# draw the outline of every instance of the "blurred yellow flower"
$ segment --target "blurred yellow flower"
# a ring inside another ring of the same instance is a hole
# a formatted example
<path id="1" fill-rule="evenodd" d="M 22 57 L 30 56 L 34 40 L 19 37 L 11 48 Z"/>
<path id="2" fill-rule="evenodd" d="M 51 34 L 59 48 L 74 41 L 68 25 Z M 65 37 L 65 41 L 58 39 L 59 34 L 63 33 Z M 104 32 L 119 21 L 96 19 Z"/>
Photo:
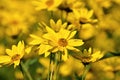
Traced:
<path id="1" fill-rule="evenodd" d="M 61 4 L 63 0 L 35 0 L 37 1 L 33 1 L 33 4 L 37 6 L 36 9 L 36 10 L 40 10 L 47 9 L 49 11 L 51 11 L 57 9 L 57 7 Z"/>
<path id="2" fill-rule="evenodd" d="M 81 24 L 92 23 L 98 22 L 97 21 L 97 19 L 92 19 L 93 14 L 93 10 L 88 11 L 88 9 L 86 8 L 82 8 L 78 9 L 73 9 L 73 12 L 68 13 L 68 15 L 67 20 L 73 24 L 78 27 L 80 27 Z"/>
<path id="3" fill-rule="evenodd" d="M 91 38 L 96 35 L 96 31 L 97 33 L 96 29 L 97 30 L 95 26 L 92 25 L 87 23 L 88 24 L 83 24 L 80 30 L 79 31 L 79 37 L 82 39 L 87 40 Z"/>
<path id="4" fill-rule="evenodd" d="M 61 19 L 57 20 L 56 24 L 55 22 L 52 18 L 50 21 L 50 25 L 52 29 L 54 29 L 57 33 L 60 29 L 61 28 L 66 28 L 67 27 L 67 23 L 66 21 L 63 25 L 62 22 L 62 20 Z"/>
<path id="5" fill-rule="evenodd" d="M 69 24 L 67 22 L 64 22 L 63 24 L 61 19 L 57 20 L 56 24 L 55 22 L 52 18 L 50 21 L 50 26 L 54 31 L 58 32 L 61 28 L 69 30 L 73 28 L 75 26 L 71 25 L 67 25 Z"/>
<path id="6" fill-rule="evenodd" d="M 77 31 L 69 31 L 65 29 L 61 28 L 59 32 L 56 32 L 47 26 L 46 29 L 48 33 L 44 34 L 43 37 L 44 38 L 48 40 L 48 43 L 45 47 L 45 45 L 38 47 L 40 48 L 39 53 L 43 54 L 44 53 L 47 51 L 51 52 L 55 52 L 59 51 L 63 52 L 62 57 L 63 60 L 67 60 L 68 54 L 68 53 L 67 49 L 72 50 L 80 51 L 76 48 L 73 47 L 78 46 L 84 45 L 83 44 L 84 42 L 80 39 L 71 39 L 75 36 L 76 32 Z M 50 54 L 49 52 L 48 55 Z M 47 47 L 49 48 L 46 48 Z"/>
<path id="7" fill-rule="evenodd" d="M 84 6 L 85 5 L 82 1 L 78 0 L 63 0 L 62 4 L 59 6 L 59 9 L 64 10 L 67 12 L 70 12 L 74 9 L 78 9 Z"/>
<path id="8" fill-rule="evenodd" d="M 94 20 L 90 18 L 93 16 L 93 10 L 88 11 L 87 8 L 82 8 L 80 9 L 74 9 L 73 12 L 76 17 L 76 20 L 77 18 L 80 22 L 81 23 L 94 22 L 98 21 L 96 19 Z"/>
<path id="9" fill-rule="evenodd" d="M 11 51 L 10 49 L 6 49 L 6 51 L 7 55 L 0 55 L 0 64 L 4 65 L 7 64 L 11 64 L 9 65 L 14 64 L 14 68 L 19 65 L 20 61 L 20 60 L 24 55 L 24 42 L 23 41 L 19 41 L 18 45 L 16 46 L 17 45 L 13 45 Z"/>
<path id="10" fill-rule="evenodd" d="M 3 17 L 3 21 L 2 19 L 1 23 L 5 29 L 5 33 L 8 35 L 12 36 L 17 35 L 22 32 L 23 33 L 27 33 L 28 31 L 29 26 L 28 25 L 26 21 L 25 22 L 26 18 L 26 17 L 20 13 L 16 12 L 12 13 L 14 12 L 8 12 L 10 13 L 6 12 L 3 12 L 2 15 Z"/>
<path id="11" fill-rule="evenodd" d="M 94 49 L 90 48 L 89 47 L 88 52 L 85 48 L 83 52 L 79 53 L 73 54 L 74 57 L 81 60 L 83 63 L 87 63 L 94 62 L 98 60 L 104 56 L 103 52 L 100 51 L 100 50 L 93 48 Z"/>

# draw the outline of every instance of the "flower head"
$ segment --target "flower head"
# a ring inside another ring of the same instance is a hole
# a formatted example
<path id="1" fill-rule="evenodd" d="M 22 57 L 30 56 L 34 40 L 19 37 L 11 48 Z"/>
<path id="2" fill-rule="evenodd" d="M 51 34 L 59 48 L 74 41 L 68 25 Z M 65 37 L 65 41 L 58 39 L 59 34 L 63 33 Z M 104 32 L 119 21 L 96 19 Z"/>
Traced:
<path id="1" fill-rule="evenodd" d="M 0 55 L 0 64 L 4 65 L 7 64 L 14 64 L 14 69 L 18 64 L 19 66 L 20 60 L 24 55 L 25 51 L 24 53 L 24 42 L 23 41 L 19 41 L 18 45 L 17 46 L 15 45 L 12 46 L 12 49 L 6 49 L 6 51 L 7 55 Z"/>
<path id="2" fill-rule="evenodd" d="M 74 47 L 83 45 L 84 42 L 80 39 L 71 39 L 75 36 L 76 32 L 77 31 L 71 31 L 61 28 L 59 32 L 55 32 L 55 31 L 48 27 L 46 27 L 46 29 L 48 33 L 44 34 L 43 37 L 44 38 L 48 40 L 48 44 L 44 47 L 44 51 L 43 50 L 43 45 L 42 47 L 40 46 L 39 54 L 40 52 L 42 54 L 48 52 L 54 52 L 52 53 L 59 51 L 63 52 L 62 57 L 63 60 L 66 60 L 68 56 L 68 48 L 69 50 L 73 50 L 80 51 L 76 48 Z M 45 48 L 46 46 L 49 48 Z"/>
<path id="3" fill-rule="evenodd" d="M 103 53 L 104 52 L 99 51 L 101 50 L 89 48 L 88 50 L 88 52 L 85 48 L 84 51 L 79 54 L 73 54 L 74 57 L 81 60 L 83 63 L 87 63 L 94 62 L 98 60 L 104 56 Z"/>
<path id="4" fill-rule="evenodd" d="M 73 12 L 69 13 L 68 16 L 68 21 L 69 21 L 73 24 L 75 24 L 75 26 L 79 26 L 80 24 L 93 23 L 97 22 L 97 20 L 96 19 L 92 19 L 93 14 L 93 10 L 88 11 L 86 8 L 82 8 L 80 9 L 73 9 Z"/>
<path id="5" fill-rule="evenodd" d="M 52 29 L 54 29 L 57 33 L 60 29 L 61 28 L 66 28 L 67 27 L 67 23 L 66 21 L 63 25 L 62 22 L 62 20 L 61 19 L 57 20 L 56 24 L 55 22 L 52 18 L 50 21 L 50 25 Z"/>
<path id="6" fill-rule="evenodd" d="M 36 9 L 36 10 L 40 10 L 47 9 L 49 11 L 55 10 L 62 2 L 62 0 L 40 0 L 38 1 L 34 1 L 33 4 L 35 4 L 37 6 Z"/>

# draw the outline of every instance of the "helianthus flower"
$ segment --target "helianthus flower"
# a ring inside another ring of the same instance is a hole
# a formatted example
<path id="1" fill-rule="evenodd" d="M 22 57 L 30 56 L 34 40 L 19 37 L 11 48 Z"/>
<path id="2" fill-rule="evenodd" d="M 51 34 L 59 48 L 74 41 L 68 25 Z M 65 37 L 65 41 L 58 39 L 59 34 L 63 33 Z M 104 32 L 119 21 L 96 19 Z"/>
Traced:
<path id="1" fill-rule="evenodd" d="M 84 51 L 79 54 L 78 53 L 74 54 L 73 53 L 73 57 L 74 57 L 81 60 L 83 63 L 87 63 L 94 62 L 98 60 L 104 56 L 103 52 L 100 51 L 100 50 L 93 48 L 95 49 L 90 48 L 89 47 L 88 52 L 85 48 Z"/>
<path id="2" fill-rule="evenodd" d="M 0 64 L 4 65 L 7 64 L 14 64 L 14 68 L 19 65 L 20 61 L 20 60 L 24 55 L 25 51 L 24 53 L 24 42 L 23 41 L 19 41 L 18 45 L 17 46 L 15 45 L 12 46 L 12 49 L 6 49 L 6 51 L 7 55 L 0 55 Z"/>
<path id="3" fill-rule="evenodd" d="M 53 30 L 57 32 L 62 28 L 64 29 L 68 29 L 68 30 L 72 28 L 73 27 L 75 26 L 72 25 L 66 25 L 69 23 L 66 22 L 62 24 L 62 20 L 60 19 L 56 21 L 58 22 L 55 22 L 52 18 L 50 21 L 50 26 Z"/>
<path id="4" fill-rule="evenodd" d="M 91 18 L 93 14 L 93 10 L 88 11 L 86 8 L 80 8 L 82 9 L 77 10 L 79 9 L 74 9 L 73 12 L 77 19 L 78 18 L 79 19 L 81 23 L 92 22 L 92 21 L 95 22 L 96 20 L 91 19 Z"/>
<path id="5" fill-rule="evenodd" d="M 33 4 L 37 6 L 36 9 L 36 10 L 40 10 L 47 9 L 49 11 L 55 10 L 62 2 L 62 0 L 40 0 L 36 1 L 33 1 Z"/>
<path id="6" fill-rule="evenodd" d="M 61 28 L 66 28 L 67 27 L 67 23 L 66 21 L 63 25 L 62 22 L 62 20 L 61 19 L 57 20 L 56 24 L 55 22 L 52 18 L 50 21 L 50 25 L 52 29 L 54 29 L 57 33 L 60 29 Z"/>
<path id="7" fill-rule="evenodd" d="M 43 45 L 38 48 L 40 48 L 39 53 L 42 54 L 47 52 L 48 54 L 47 55 L 51 54 L 50 53 L 50 52 L 54 52 L 52 53 L 60 51 L 63 52 L 62 57 L 62 58 L 64 61 L 67 60 L 68 54 L 68 50 L 72 50 L 79 51 L 76 47 L 75 49 L 75 46 L 79 46 L 83 45 L 84 42 L 80 39 L 71 39 L 75 36 L 76 32 L 77 31 L 69 31 L 65 29 L 62 28 L 58 31 L 60 32 L 56 32 L 47 26 L 46 29 L 48 33 L 45 34 L 44 33 L 43 38 L 48 40 L 48 44 L 43 44 Z"/>
<path id="8" fill-rule="evenodd" d="M 93 10 L 89 10 L 88 12 L 87 8 L 83 8 L 79 9 L 73 9 L 73 12 L 72 12 L 68 14 L 68 21 L 69 21 L 73 24 L 79 25 L 80 24 L 90 23 L 94 23 L 97 22 L 97 19 L 92 19 L 93 14 Z M 78 22 L 79 22 L 79 23 L 78 24 Z"/>

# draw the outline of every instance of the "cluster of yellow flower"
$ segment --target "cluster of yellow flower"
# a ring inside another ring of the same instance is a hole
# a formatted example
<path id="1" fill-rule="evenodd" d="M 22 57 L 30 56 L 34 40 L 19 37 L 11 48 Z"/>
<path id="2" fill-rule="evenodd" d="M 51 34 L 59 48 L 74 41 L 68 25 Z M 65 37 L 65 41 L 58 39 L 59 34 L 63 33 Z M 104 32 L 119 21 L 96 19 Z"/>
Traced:
<path id="1" fill-rule="evenodd" d="M 101 0 L 8 0 L 10 1 L 5 0 L 1 0 L 0 5 L 0 48 L 1 52 L 0 53 L 0 67 L 3 67 L 5 65 L 9 65 L 14 64 L 14 68 L 15 68 L 20 65 L 23 69 L 24 71 L 25 65 L 24 67 L 23 63 L 30 64 L 29 59 L 35 60 L 39 57 L 39 60 L 37 60 L 41 65 L 46 66 L 45 64 L 49 62 L 51 64 L 47 66 L 47 73 L 51 75 L 47 76 L 51 80 L 61 80 L 57 76 L 52 73 L 58 74 L 57 71 L 61 74 L 65 76 L 72 75 L 73 72 L 76 77 L 71 77 L 73 78 L 77 78 L 79 79 L 83 72 L 82 80 L 84 79 L 85 74 L 82 69 L 84 68 L 82 67 L 90 64 L 91 65 L 96 66 L 96 64 L 104 64 L 102 63 L 96 63 L 102 60 L 100 60 L 100 59 L 111 56 L 110 51 L 114 56 L 114 53 L 119 53 L 116 55 L 119 55 L 120 49 L 119 43 L 120 35 L 120 29 L 119 25 L 120 25 L 119 21 L 120 16 L 119 13 L 120 5 L 119 7 L 120 1 L 118 0 L 105 0 L 107 1 Z M 41 69 L 43 69 L 39 67 L 36 72 L 41 74 Z M 32 80 L 32 78 L 28 72 L 27 71 L 27 75 L 30 80 Z M 39 79 L 46 79 L 46 76 L 43 76 Z M 12 49 L 6 49 L 6 47 L 10 47 L 12 45 Z M 61 65 L 58 71 L 56 65 L 57 66 L 58 66 Z M 70 66 L 68 70 L 69 71 L 64 70 L 68 68 L 68 64 Z M 91 79 L 97 79 L 95 78 L 91 77 L 90 78 Z M 89 80 L 89 75 L 87 77 L 88 79 Z M 15 44 L 18 43 L 17 45 L 13 45 L 14 44 Z M 75 65 L 71 66 L 72 64 L 75 64 Z M 44 53 L 44 57 L 42 56 Z M 76 70 L 80 69 L 80 71 Z M 76 65 L 79 64 L 80 66 Z M 119 67 L 118 70 L 120 70 Z M 50 59 L 48 60 L 45 59 Z M 53 66 L 52 64 L 53 61 Z M 75 69 L 72 68 L 77 68 Z"/>

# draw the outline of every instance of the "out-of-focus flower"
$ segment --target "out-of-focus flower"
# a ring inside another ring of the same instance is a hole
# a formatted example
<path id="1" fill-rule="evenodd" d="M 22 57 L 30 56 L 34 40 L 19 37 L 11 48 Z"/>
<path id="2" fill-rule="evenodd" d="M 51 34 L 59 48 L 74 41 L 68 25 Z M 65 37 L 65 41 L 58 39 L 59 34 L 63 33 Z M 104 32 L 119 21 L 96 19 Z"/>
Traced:
<path id="1" fill-rule="evenodd" d="M 0 55 L 5 54 L 5 46 L 2 44 L 0 44 Z"/>
<path id="2" fill-rule="evenodd" d="M 97 4 L 98 2 L 100 6 L 106 8 L 108 8 L 112 6 L 112 0 L 96 0 Z"/>
<path id="3" fill-rule="evenodd" d="M 61 4 L 63 0 L 37 0 L 32 2 L 34 3 L 32 4 L 36 5 L 36 10 L 40 10 L 47 9 L 49 11 L 51 11 L 57 9 L 57 7 Z"/>
<path id="4" fill-rule="evenodd" d="M 89 39 L 96 35 L 96 30 L 95 26 L 94 26 L 90 24 L 83 24 L 80 30 L 79 31 L 79 37 L 85 40 Z"/>
<path id="5" fill-rule="evenodd" d="M 100 31 L 100 34 L 96 34 L 99 36 L 96 36 L 96 38 L 94 44 L 93 43 L 94 46 L 99 48 L 100 49 L 104 50 L 105 51 L 109 51 L 113 52 L 115 47 L 115 44 L 113 39 L 109 38 L 105 32 Z M 108 45 L 109 45 L 109 46 L 108 47 Z"/>
<path id="6" fill-rule="evenodd" d="M 88 52 L 85 48 L 83 52 L 79 53 L 73 54 L 74 57 L 81 60 L 81 62 L 86 63 L 94 62 L 98 60 L 104 56 L 103 52 L 100 51 L 100 50 L 93 48 L 94 49 L 90 48 L 89 47 Z"/>
<path id="7" fill-rule="evenodd" d="M 15 78 L 18 80 L 24 80 L 24 77 L 21 71 L 15 71 Z"/>
<path id="8" fill-rule="evenodd" d="M 116 79 L 114 80 L 119 80 L 120 79 L 119 75 L 120 69 L 120 60 L 119 62 L 120 59 L 117 55 L 116 57 L 112 57 L 104 59 L 101 60 L 92 64 L 90 74 L 93 76 L 90 77 L 88 73 L 87 75 L 87 79 L 86 80 L 95 80 L 99 78 L 99 80 L 104 80 L 105 79 L 112 80 Z M 95 74 L 98 73 L 99 72 L 99 74 Z M 102 75 L 102 79 L 101 77 Z M 88 78 L 89 76 L 89 79 Z"/>
<path id="9" fill-rule="evenodd" d="M 10 64 L 14 64 L 14 68 L 19 65 L 20 61 L 21 58 L 22 60 L 22 56 L 23 57 L 25 52 L 24 49 L 24 42 L 23 41 L 19 41 L 18 45 L 17 46 L 15 45 L 12 46 L 12 50 L 8 49 L 6 49 L 6 51 L 7 55 L 0 55 L 0 64 L 4 65 L 8 64 L 12 65 Z"/>
<path id="10" fill-rule="evenodd" d="M 70 55 L 69 59 L 68 59 L 63 63 L 60 65 L 60 71 L 59 69 L 60 74 L 64 76 L 68 76 L 74 73 L 76 73 L 80 76 L 83 72 L 84 65 L 81 63 L 80 62 L 80 61 L 76 59 L 71 56 Z M 74 65 L 73 66 L 73 64 L 74 64 Z"/>
<path id="11" fill-rule="evenodd" d="M 5 31 L 7 35 L 17 35 L 21 32 L 25 33 L 28 32 L 28 27 L 26 22 L 25 21 L 25 17 L 19 13 L 9 13 L 5 12 L 4 14 L 3 12 L 3 21 L 2 19 L 1 24 L 5 27 Z"/>
<path id="12" fill-rule="evenodd" d="M 55 24 L 55 22 L 52 18 L 50 21 L 50 25 L 52 29 L 54 29 L 57 33 L 60 29 L 61 28 L 66 28 L 67 26 L 67 22 L 63 24 L 62 23 L 61 19 L 59 19 Z"/>
<path id="13" fill-rule="evenodd" d="M 77 10 L 79 9 L 74 9 L 73 12 L 76 18 L 77 19 L 81 22 L 79 23 L 85 23 L 92 22 L 96 22 L 98 20 L 94 19 L 91 19 L 91 18 L 93 15 L 93 10 L 88 11 L 87 8 L 80 8 L 82 9 Z"/>
<path id="14" fill-rule="evenodd" d="M 50 21 L 50 26 L 54 31 L 58 32 L 61 28 L 69 30 L 73 28 L 75 26 L 71 25 L 67 25 L 69 24 L 66 22 L 62 24 L 62 20 L 61 19 L 57 20 L 56 24 L 55 22 L 52 18 Z"/>
<path id="15" fill-rule="evenodd" d="M 88 11 L 86 8 L 83 8 L 79 9 L 74 9 L 73 12 L 69 13 L 68 16 L 67 20 L 71 23 L 75 25 L 76 27 L 80 27 L 81 24 L 92 23 L 98 22 L 97 21 L 97 19 L 92 19 L 93 14 L 93 10 Z"/>
<path id="16" fill-rule="evenodd" d="M 82 1 L 76 0 L 64 0 L 60 6 L 59 7 L 60 10 L 63 10 L 67 12 L 70 12 L 74 9 L 78 9 L 84 6 L 85 5 Z"/>

